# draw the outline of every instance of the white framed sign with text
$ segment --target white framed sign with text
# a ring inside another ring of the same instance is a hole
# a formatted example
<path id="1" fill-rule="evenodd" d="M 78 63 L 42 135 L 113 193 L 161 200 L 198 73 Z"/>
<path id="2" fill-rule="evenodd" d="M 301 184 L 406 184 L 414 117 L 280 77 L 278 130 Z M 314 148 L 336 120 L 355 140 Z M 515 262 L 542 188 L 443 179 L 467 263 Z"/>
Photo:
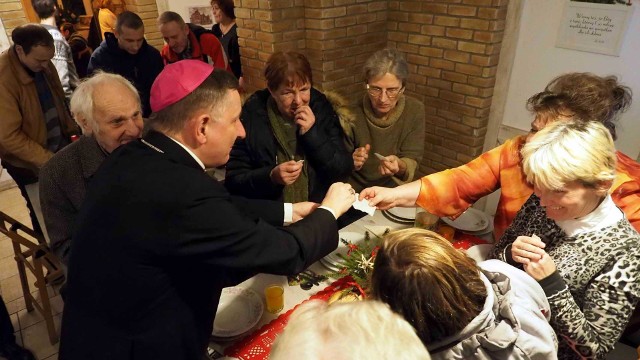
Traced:
<path id="1" fill-rule="evenodd" d="M 558 47 L 615 56 L 619 56 L 629 22 L 633 13 L 634 7 L 621 4 L 601 4 L 571 1 L 566 1 L 565 6 L 558 33 L 556 45 Z"/>

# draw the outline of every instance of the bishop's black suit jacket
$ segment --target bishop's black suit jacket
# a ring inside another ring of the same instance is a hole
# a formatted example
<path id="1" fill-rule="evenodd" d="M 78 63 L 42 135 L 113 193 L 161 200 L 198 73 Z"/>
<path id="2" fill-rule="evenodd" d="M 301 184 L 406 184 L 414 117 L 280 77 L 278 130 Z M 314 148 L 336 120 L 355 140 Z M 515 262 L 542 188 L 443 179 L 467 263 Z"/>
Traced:
<path id="1" fill-rule="evenodd" d="M 336 248 L 338 240 L 336 221 L 328 211 L 319 208 L 306 218 L 286 228 L 270 225 L 283 223 L 283 204 L 276 202 L 232 198 L 223 187 L 205 174 L 193 157 L 171 139 L 160 133 L 151 131 L 142 141 L 136 141 L 118 149 L 105 161 L 92 180 L 77 222 L 78 226 L 71 245 L 69 263 L 68 286 L 61 332 L 60 359 L 143 359 L 200 360 L 204 354 L 222 287 L 234 284 L 259 272 L 278 274 L 295 274 Z"/>

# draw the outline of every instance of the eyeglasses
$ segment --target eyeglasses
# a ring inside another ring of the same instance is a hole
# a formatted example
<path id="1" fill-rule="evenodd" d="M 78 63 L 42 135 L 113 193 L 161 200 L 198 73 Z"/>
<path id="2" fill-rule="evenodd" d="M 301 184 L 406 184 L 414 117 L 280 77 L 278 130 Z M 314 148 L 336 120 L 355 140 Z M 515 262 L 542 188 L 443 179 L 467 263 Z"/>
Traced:
<path id="1" fill-rule="evenodd" d="M 384 91 L 389 99 L 394 99 L 404 92 L 404 87 L 383 89 L 379 87 L 371 86 L 368 83 L 366 86 L 367 91 L 371 96 L 376 97 L 381 97 L 383 92 Z"/>

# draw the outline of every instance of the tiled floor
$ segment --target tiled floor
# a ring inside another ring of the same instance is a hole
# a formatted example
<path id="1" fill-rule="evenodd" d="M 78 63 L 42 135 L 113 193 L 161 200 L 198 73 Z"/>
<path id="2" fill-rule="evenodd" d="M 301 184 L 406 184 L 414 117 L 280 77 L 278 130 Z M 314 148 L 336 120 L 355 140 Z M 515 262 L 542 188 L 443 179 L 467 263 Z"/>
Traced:
<path id="1" fill-rule="evenodd" d="M 57 360 L 58 344 L 50 345 L 47 329 L 43 318 L 37 311 L 27 312 L 10 239 L 0 233 L 0 292 L 4 301 L 6 302 L 8 311 L 15 330 L 18 343 L 33 351 L 38 360 Z M 0 210 L 8 215 L 25 224 L 30 225 L 28 213 L 25 203 L 17 187 L 0 192 Z M 60 296 L 55 289 L 49 288 L 49 293 L 51 300 L 56 328 L 59 333 L 63 303 Z M 30 277 L 29 282 L 33 285 L 34 279 Z"/>

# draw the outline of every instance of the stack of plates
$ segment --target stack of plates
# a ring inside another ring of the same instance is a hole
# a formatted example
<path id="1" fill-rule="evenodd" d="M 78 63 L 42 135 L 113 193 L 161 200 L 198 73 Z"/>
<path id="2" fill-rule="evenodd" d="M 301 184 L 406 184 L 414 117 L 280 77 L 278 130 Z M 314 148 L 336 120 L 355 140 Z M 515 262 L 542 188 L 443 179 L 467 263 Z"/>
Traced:
<path id="1" fill-rule="evenodd" d="M 413 225 L 415 220 L 416 207 L 406 208 L 400 207 L 396 207 L 388 210 L 383 210 L 382 213 L 386 218 L 394 222 L 405 224 L 409 224 Z"/>
<path id="2" fill-rule="evenodd" d="M 321 259 L 320 258 L 320 263 L 332 271 L 339 271 L 342 267 L 344 260 L 338 255 L 341 254 L 346 257 L 348 250 L 347 246 L 341 241 L 340 241 L 336 250 L 328 255 Z M 364 241 L 364 234 L 355 232 L 344 231 L 339 233 L 339 238 L 347 241 L 357 245 Z"/>
<path id="3" fill-rule="evenodd" d="M 238 287 L 230 287 L 222 290 L 214 323 L 212 334 L 212 338 L 221 341 L 230 341 L 241 337 L 251 330 L 258 323 L 262 316 L 264 308 L 262 300 L 259 295 L 252 290 Z"/>
<path id="4" fill-rule="evenodd" d="M 459 230 L 474 235 L 481 235 L 489 233 L 493 231 L 493 224 L 489 216 L 485 213 L 479 210 L 472 208 L 468 208 L 467 210 L 454 220 L 447 217 L 440 218 L 442 221 Z"/>

